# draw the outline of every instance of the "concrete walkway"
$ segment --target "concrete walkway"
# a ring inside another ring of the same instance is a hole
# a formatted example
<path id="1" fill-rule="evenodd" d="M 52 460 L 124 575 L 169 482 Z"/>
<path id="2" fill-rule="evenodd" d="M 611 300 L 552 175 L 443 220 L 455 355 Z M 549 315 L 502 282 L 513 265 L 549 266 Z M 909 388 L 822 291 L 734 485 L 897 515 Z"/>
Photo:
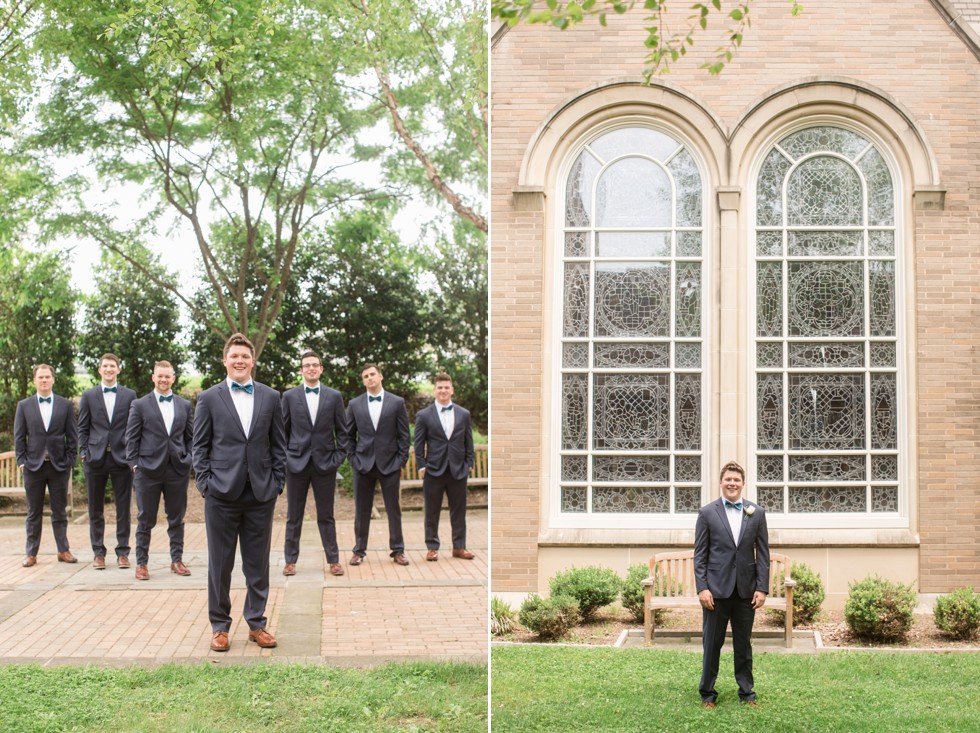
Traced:
<path id="1" fill-rule="evenodd" d="M 78 564 L 57 563 L 49 519 L 46 515 L 37 566 L 24 569 L 24 517 L 0 517 L 0 663 L 127 665 L 209 661 L 227 664 L 264 658 L 280 661 L 304 661 L 340 666 L 370 666 L 390 661 L 455 660 L 483 663 L 488 660 L 488 543 L 487 510 L 471 510 L 467 512 L 469 549 L 477 555 L 471 562 L 450 557 L 448 516 L 444 513 L 439 527 L 444 543 L 439 562 L 426 562 L 421 512 L 405 512 L 402 519 L 410 567 L 394 566 L 386 550 L 387 530 L 385 519 L 373 521 L 368 557 L 359 568 L 346 565 L 353 542 L 352 520 L 338 520 L 338 537 L 346 575 L 337 578 L 328 573 L 315 522 L 305 522 L 296 576 L 282 576 L 284 522 L 277 522 L 273 532 L 271 586 L 267 617 L 280 646 L 266 651 L 247 641 L 247 626 L 240 616 L 232 623 L 230 652 L 210 652 L 210 627 L 207 617 L 207 546 L 204 524 L 186 525 L 184 560 L 193 573 L 189 578 L 170 574 L 165 516 L 153 531 L 148 581 L 135 581 L 135 550 L 129 555 L 134 567 L 123 571 L 116 566 L 110 543 L 111 528 L 107 528 L 108 568 L 102 572 L 92 568 L 86 516 L 77 519 L 69 525 L 69 541 Z M 231 579 L 233 615 L 242 613 L 245 581 L 238 565 Z"/>

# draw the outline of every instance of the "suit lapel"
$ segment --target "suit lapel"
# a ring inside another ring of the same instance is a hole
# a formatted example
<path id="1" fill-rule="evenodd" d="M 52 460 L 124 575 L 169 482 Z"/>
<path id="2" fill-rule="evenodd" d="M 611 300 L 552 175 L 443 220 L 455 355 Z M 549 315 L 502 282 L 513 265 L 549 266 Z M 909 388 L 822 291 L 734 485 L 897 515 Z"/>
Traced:
<path id="1" fill-rule="evenodd" d="M 737 548 L 737 542 L 732 531 L 731 525 L 728 518 L 723 499 L 720 498 L 715 501 L 715 509 L 726 531 L 728 536 L 731 540 L 733 545 Z"/>
<path id="2" fill-rule="evenodd" d="M 248 436 L 252 434 L 258 420 L 263 398 L 262 392 L 259 389 L 253 379 L 253 400 L 251 420 Z"/>
<path id="3" fill-rule="evenodd" d="M 232 398 L 230 392 L 227 382 L 224 381 L 218 384 L 218 390 L 219 398 L 229 412 L 234 424 L 238 427 L 239 431 L 245 436 L 244 430 L 240 416 Z M 255 411 L 253 406 L 253 420 Z"/>

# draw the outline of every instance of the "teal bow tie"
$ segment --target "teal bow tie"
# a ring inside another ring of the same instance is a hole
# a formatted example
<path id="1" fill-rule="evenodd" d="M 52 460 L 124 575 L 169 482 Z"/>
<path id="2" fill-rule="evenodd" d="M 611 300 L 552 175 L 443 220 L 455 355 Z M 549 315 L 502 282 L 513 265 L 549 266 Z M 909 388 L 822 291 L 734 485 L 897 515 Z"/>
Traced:
<path id="1" fill-rule="evenodd" d="M 39 397 L 38 399 L 40 403 L 52 403 L 52 397 L 48 396 L 50 397 Z"/>
<path id="2" fill-rule="evenodd" d="M 452 404 L 448 406 L 442 406 L 440 412 L 444 412 L 451 411 L 453 408 Z"/>
<path id="3" fill-rule="evenodd" d="M 307 386 L 304 391 L 308 394 L 310 393 L 319 394 L 319 389 L 321 388 L 317 387 L 312 388 Z"/>
<path id="4" fill-rule="evenodd" d="M 232 382 L 231 389 L 232 387 L 232 391 L 242 391 L 248 394 L 253 394 L 254 385 L 252 383 L 245 385 L 241 385 L 236 382 Z"/>
<path id="5" fill-rule="evenodd" d="M 159 395 L 158 398 L 159 402 L 172 402 L 173 398 L 172 394 L 168 396 Z"/>
<path id="6" fill-rule="evenodd" d="M 742 502 L 733 503 L 725 499 L 724 503 L 726 508 L 732 508 L 741 511 L 743 506 Z"/>
<path id="7" fill-rule="evenodd" d="M 382 401 L 382 397 L 381 395 L 377 396 L 370 396 L 369 394 L 369 402 L 377 401 L 380 402 Z"/>
<path id="8" fill-rule="evenodd" d="M 107 392 L 117 393 L 117 387 L 103 387 L 103 393 L 109 393 Z"/>

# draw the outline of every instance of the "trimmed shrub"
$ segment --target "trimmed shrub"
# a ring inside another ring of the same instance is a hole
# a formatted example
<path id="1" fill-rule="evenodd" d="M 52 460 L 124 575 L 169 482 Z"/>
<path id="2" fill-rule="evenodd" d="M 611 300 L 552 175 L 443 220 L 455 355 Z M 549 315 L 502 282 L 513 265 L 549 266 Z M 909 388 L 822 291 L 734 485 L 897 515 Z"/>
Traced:
<path id="1" fill-rule="evenodd" d="M 642 623 L 644 618 L 645 589 L 642 585 L 642 581 L 649 577 L 649 566 L 645 563 L 638 563 L 630 566 L 621 591 L 621 602 L 623 606 L 632 616 L 635 621 Z M 659 575 L 654 578 L 654 595 L 667 595 L 665 591 L 666 581 Z M 667 609 L 657 609 L 654 613 L 654 623 L 658 625 L 663 623 Z M 674 595 L 681 593 L 681 584 L 675 584 Z"/>
<path id="2" fill-rule="evenodd" d="M 576 599 L 566 596 L 553 596 L 549 598 L 543 598 L 536 594 L 531 594 L 522 604 L 519 613 L 519 620 L 521 624 L 544 639 L 558 639 L 564 636 L 577 625 L 580 619 L 579 605 Z"/>
<path id="3" fill-rule="evenodd" d="M 844 614 L 846 623 L 857 638 L 865 641 L 892 642 L 904 640 L 913 622 L 913 614 L 916 603 L 916 595 L 913 591 L 911 585 L 896 583 L 874 576 L 849 584 L 849 596 L 846 602 Z"/>
<path id="4" fill-rule="evenodd" d="M 825 592 L 821 577 L 804 563 L 798 563 L 792 566 L 791 576 L 797 584 L 793 592 L 793 621 L 794 625 L 810 623 L 816 616 L 825 598 Z M 785 621 L 785 612 L 777 609 L 769 609 L 768 613 L 770 617 L 781 623 Z M 775 580 L 781 591 L 784 578 L 781 573 Z"/>
<path id="5" fill-rule="evenodd" d="M 934 608 L 934 621 L 938 629 L 945 635 L 953 639 L 966 640 L 973 638 L 980 627 L 980 597 L 971 587 L 964 587 L 938 598 Z"/>
<path id="6" fill-rule="evenodd" d="M 616 572 L 608 568 L 591 566 L 582 568 L 574 568 L 556 574 L 549 582 L 551 596 L 566 596 L 576 599 L 583 620 L 590 620 L 598 609 L 615 601 L 622 587 L 622 580 Z"/>
<path id="7" fill-rule="evenodd" d="M 503 635 L 508 633 L 512 630 L 515 617 L 515 613 L 509 604 L 508 604 L 495 596 L 491 598 L 490 607 L 490 630 L 492 635 L 497 636 Z"/>

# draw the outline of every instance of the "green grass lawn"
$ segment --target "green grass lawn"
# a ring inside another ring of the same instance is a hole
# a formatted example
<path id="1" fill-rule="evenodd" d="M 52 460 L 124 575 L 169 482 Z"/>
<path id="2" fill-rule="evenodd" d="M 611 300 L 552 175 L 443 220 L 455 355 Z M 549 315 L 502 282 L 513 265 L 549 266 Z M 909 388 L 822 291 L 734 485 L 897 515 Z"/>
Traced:
<path id="1" fill-rule="evenodd" d="M 0 731 L 23 733 L 82 731 L 147 733 L 158 731 L 177 731 L 181 733 L 262 732 L 266 731 L 331 733 L 401 731 L 487 732 L 487 668 L 483 665 L 432 663 L 385 665 L 367 670 L 308 665 L 253 664 L 210 666 L 169 665 L 151 669 L 132 667 L 122 669 L 21 666 L 0 666 Z"/>
<path id="2" fill-rule="evenodd" d="M 718 705 L 714 711 L 701 710 L 698 690 L 702 655 L 692 652 L 569 648 L 542 646 L 495 647 L 492 651 L 491 715 L 493 733 L 544 731 L 559 733 L 603 731 L 720 731 L 845 733 L 952 732 L 980 731 L 980 653 L 937 653 L 839 652 L 814 655 L 756 654 L 753 666 L 759 707 L 753 708 L 739 704 L 730 653 L 722 655 Z"/>

